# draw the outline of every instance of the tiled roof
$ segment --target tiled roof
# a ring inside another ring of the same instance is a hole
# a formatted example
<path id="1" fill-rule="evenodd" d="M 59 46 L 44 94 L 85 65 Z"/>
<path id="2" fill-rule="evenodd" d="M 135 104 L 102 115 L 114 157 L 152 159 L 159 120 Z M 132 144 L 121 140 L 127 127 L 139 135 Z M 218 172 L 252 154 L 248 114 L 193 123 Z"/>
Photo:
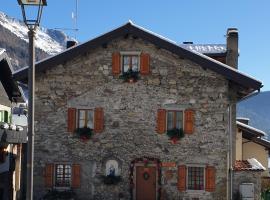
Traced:
<path id="1" fill-rule="evenodd" d="M 236 160 L 234 165 L 233 167 L 234 171 L 264 171 L 265 169 L 260 162 L 255 159 L 256 158 L 250 158 L 252 159 L 242 160 Z"/>

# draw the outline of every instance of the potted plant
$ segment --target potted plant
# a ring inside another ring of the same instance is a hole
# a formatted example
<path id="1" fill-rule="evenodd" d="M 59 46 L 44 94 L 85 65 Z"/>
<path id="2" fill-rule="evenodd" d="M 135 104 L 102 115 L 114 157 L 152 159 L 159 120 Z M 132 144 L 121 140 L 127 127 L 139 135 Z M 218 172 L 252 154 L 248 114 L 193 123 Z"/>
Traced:
<path id="1" fill-rule="evenodd" d="M 130 68 L 127 70 L 129 71 L 123 72 L 123 74 L 119 77 L 125 81 L 123 82 L 127 82 L 131 83 L 136 82 L 139 78 L 139 73 L 138 71 L 134 71 Z"/>
<path id="2" fill-rule="evenodd" d="M 85 142 L 86 141 L 90 139 L 93 134 L 93 130 L 91 128 L 87 127 L 82 127 L 84 128 L 77 128 L 76 131 L 77 136 L 83 141 Z"/>
<path id="3" fill-rule="evenodd" d="M 72 190 L 66 190 L 62 191 L 54 190 L 49 190 L 45 195 L 43 198 L 43 200 L 73 200 L 77 199 L 76 193 Z"/>
<path id="4" fill-rule="evenodd" d="M 171 129 L 167 131 L 167 135 L 173 144 L 176 144 L 178 140 L 184 137 L 184 132 L 182 128 L 178 129 L 179 128 L 175 128 Z"/>
<path id="5" fill-rule="evenodd" d="M 119 176 L 114 175 L 110 174 L 109 175 L 103 176 L 102 176 L 104 184 L 109 185 L 114 185 L 120 182 L 121 181 L 121 177 Z"/>

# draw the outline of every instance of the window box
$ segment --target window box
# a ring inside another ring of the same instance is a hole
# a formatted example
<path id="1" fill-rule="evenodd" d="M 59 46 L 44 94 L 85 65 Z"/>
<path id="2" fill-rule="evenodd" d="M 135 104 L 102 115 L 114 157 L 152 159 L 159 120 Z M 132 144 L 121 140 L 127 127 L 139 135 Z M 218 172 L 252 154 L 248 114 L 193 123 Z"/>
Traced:
<path id="1" fill-rule="evenodd" d="M 124 80 L 124 82 L 134 83 L 135 82 L 139 79 L 139 72 L 137 71 L 132 70 L 134 69 L 129 69 L 121 75 L 120 78 Z"/>
<path id="2" fill-rule="evenodd" d="M 83 141 L 84 141 L 84 142 L 88 140 L 92 137 L 93 133 L 93 129 L 92 129 L 88 127 L 84 127 L 82 128 L 77 128 L 76 131 L 77 136 Z"/>
<path id="3" fill-rule="evenodd" d="M 167 135 L 172 142 L 173 144 L 177 143 L 178 140 L 184 137 L 184 135 L 185 135 L 183 130 L 182 128 L 178 129 L 179 128 L 172 128 L 174 129 L 167 130 Z"/>

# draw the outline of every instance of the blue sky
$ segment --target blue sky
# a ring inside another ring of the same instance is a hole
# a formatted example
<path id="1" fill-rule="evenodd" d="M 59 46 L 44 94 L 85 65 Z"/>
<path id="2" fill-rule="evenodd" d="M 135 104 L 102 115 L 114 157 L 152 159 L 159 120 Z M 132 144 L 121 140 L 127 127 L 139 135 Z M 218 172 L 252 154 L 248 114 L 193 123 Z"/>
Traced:
<path id="1" fill-rule="evenodd" d="M 240 50 L 239 65 L 239 70 L 262 81 L 264 85 L 263 91 L 270 90 L 270 10 L 270 0 L 226 0 L 222 1 L 212 0 L 140 0 L 133 1 L 121 0 L 79 0 L 78 28 L 77 39 L 81 42 L 83 42 L 124 24 L 130 19 L 137 24 L 169 38 L 179 43 L 186 41 L 191 41 L 202 44 L 213 43 L 225 43 L 225 36 L 227 28 L 236 26 L 239 30 L 239 46 Z M 48 5 L 44 10 L 41 25 L 47 28 L 54 28 L 58 27 L 69 28 L 73 28 L 73 22 L 71 18 L 71 12 L 75 10 L 75 0 L 47 0 Z M 21 11 L 16 0 L 0 0 L 1 4 L 0 10 L 9 15 L 16 18 L 22 19 Z M 74 36 L 73 32 L 67 32 L 69 35 Z"/>

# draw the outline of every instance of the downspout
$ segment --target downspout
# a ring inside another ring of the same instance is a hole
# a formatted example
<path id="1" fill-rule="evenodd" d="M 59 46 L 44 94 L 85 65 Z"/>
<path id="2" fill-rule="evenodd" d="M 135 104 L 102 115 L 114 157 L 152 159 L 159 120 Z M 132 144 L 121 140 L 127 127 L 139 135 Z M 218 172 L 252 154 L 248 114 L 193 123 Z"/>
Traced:
<path id="1" fill-rule="evenodd" d="M 229 104 L 228 111 L 229 121 L 228 119 L 229 131 L 229 175 L 230 183 L 229 187 L 230 189 L 229 196 L 229 200 L 232 200 L 233 198 L 233 169 L 232 152 L 233 154 L 232 149 L 233 145 L 232 144 L 232 133 L 233 135 L 232 130 L 232 108 L 233 104 Z"/>
<path id="2" fill-rule="evenodd" d="M 233 151 L 233 146 L 232 142 L 233 138 L 233 133 L 232 120 L 233 118 L 232 113 L 232 109 L 235 104 L 236 103 L 230 103 L 228 107 L 228 126 L 229 134 L 229 176 L 230 181 L 229 186 L 230 190 L 229 195 L 229 200 L 233 200 L 233 159 L 232 161 L 233 155 L 231 154 L 235 153 Z M 247 99 L 257 95 L 260 93 L 260 89 L 257 90 L 257 91 L 248 95 L 244 97 L 240 100 L 237 103 L 241 102 Z M 234 120 L 236 120 L 235 118 Z"/>

